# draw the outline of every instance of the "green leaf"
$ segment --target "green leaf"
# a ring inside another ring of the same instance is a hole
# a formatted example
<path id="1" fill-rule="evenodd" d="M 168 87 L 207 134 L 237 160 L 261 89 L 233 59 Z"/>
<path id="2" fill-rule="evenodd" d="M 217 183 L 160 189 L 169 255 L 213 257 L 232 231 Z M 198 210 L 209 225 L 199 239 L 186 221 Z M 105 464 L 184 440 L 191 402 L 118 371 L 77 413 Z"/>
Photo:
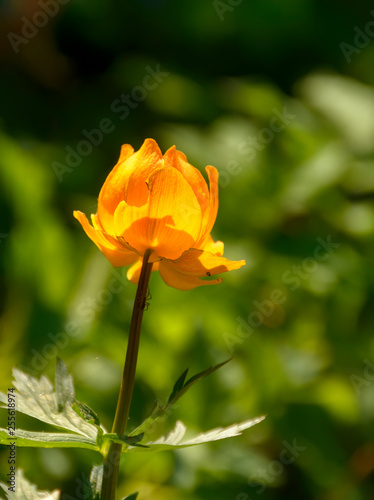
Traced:
<path id="1" fill-rule="evenodd" d="M 74 396 L 75 394 L 72 376 L 69 374 L 66 366 L 60 358 L 57 358 L 57 363 L 55 375 L 55 386 L 57 402 L 58 410 L 59 412 L 63 412 L 66 404 L 72 405 L 74 401 Z"/>
<path id="2" fill-rule="evenodd" d="M 130 446 L 126 451 L 130 452 L 139 451 L 156 451 L 169 450 L 193 446 L 205 443 L 224 439 L 241 435 L 243 431 L 255 425 L 263 420 L 266 416 L 262 416 L 238 424 L 234 424 L 224 428 L 220 427 L 198 435 L 194 438 L 183 441 L 186 430 L 185 426 L 181 421 L 177 421 L 175 428 L 166 436 L 160 438 L 153 442 L 145 443 L 149 448 L 138 448 Z"/>
<path id="3" fill-rule="evenodd" d="M 222 367 L 229 362 L 232 358 L 196 374 L 185 382 L 188 371 L 187 368 L 178 379 L 175 384 L 166 404 L 166 406 L 159 401 L 157 401 L 150 414 L 136 429 L 129 433 L 130 437 L 147 431 L 155 421 L 165 414 L 167 410 L 171 408 L 181 396 L 182 396 L 198 381 Z"/>
<path id="4" fill-rule="evenodd" d="M 98 427 L 87 421 L 75 412 L 70 403 L 74 393 L 71 376 L 65 377 L 64 365 L 60 363 L 58 366 L 56 378 L 57 388 L 55 392 L 51 383 L 47 377 L 43 376 L 39 380 L 17 369 L 13 369 L 13 386 L 18 390 L 15 394 L 16 404 L 16 410 L 58 428 L 76 433 L 88 440 L 96 442 L 98 435 Z M 7 395 L 0 392 L 0 401 L 4 404 L 1 408 L 7 408 Z M 67 398 L 64 405 L 64 398 Z M 104 432 L 105 428 L 101 427 Z"/>
<path id="5" fill-rule="evenodd" d="M 7 499 L 10 500 L 60 500 L 60 493 L 57 489 L 52 492 L 44 491 L 38 491 L 35 485 L 33 485 L 25 478 L 21 469 L 17 469 L 15 481 L 16 481 L 15 492 L 9 490 L 9 484 L 0 483 L 0 485 L 6 493 Z"/>
<path id="6" fill-rule="evenodd" d="M 72 405 L 73 410 L 86 421 L 93 424 L 97 426 L 100 426 L 100 422 L 98 417 L 96 413 L 86 404 L 78 401 L 75 399 L 73 404 Z"/>
<path id="7" fill-rule="evenodd" d="M 171 406 L 189 389 L 199 380 L 209 375 L 215 371 L 222 367 L 229 362 L 233 358 L 231 358 L 219 364 L 209 368 L 191 377 L 188 381 L 184 383 L 186 377 L 188 372 L 188 368 L 177 381 L 169 398 L 167 403 L 167 407 Z"/>
<path id="8" fill-rule="evenodd" d="M 98 451 L 100 450 L 96 443 L 96 440 L 91 438 L 76 434 L 62 433 L 38 432 L 22 430 L 18 428 L 15 432 L 14 438 L 17 447 L 28 447 L 51 448 L 60 448 L 64 447 L 75 448 L 83 448 Z M 0 429 L 0 444 L 9 445 L 9 436 L 6 429 Z"/>
<path id="9" fill-rule="evenodd" d="M 87 477 L 82 473 L 81 474 L 80 483 L 79 494 L 77 494 L 77 497 L 86 500 L 95 500 L 94 495 L 93 497 L 92 487 L 89 478 Z M 66 495 L 63 495 L 62 499 L 64 499 Z M 71 498 L 70 495 L 69 498 Z"/>
<path id="10" fill-rule="evenodd" d="M 92 499 L 95 500 L 100 500 L 101 489 L 103 476 L 103 467 L 102 465 L 100 466 L 94 466 L 92 469 L 90 476 L 90 481 L 92 493 Z"/>
<path id="11" fill-rule="evenodd" d="M 169 396 L 168 403 L 169 404 L 177 394 L 181 392 L 184 386 L 185 380 L 189 369 L 187 368 L 178 379 L 175 384 L 172 391 L 171 395 Z"/>
<path id="12" fill-rule="evenodd" d="M 147 446 L 146 445 L 138 444 L 143 438 L 144 434 L 140 434 L 132 437 L 126 436 L 118 436 L 118 434 L 114 433 L 108 433 L 103 435 L 103 442 L 106 441 L 114 442 L 120 444 L 126 444 L 129 446 L 135 446 L 142 447 L 146 448 Z"/>
<path id="13" fill-rule="evenodd" d="M 139 444 L 142 440 L 144 437 L 144 433 L 143 433 L 132 436 L 123 436 L 122 438 L 125 443 L 132 446 L 147 447 L 146 445 L 140 444 Z"/>
<path id="14" fill-rule="evenodd" d="M 123 500 L 136 500 L 138 495 L 138 493 L 134 493 L 130 495 L 123 498 Z"/>
<path id="15" fill-rule="evenodd" d="M 145 431 L 150 428 L 155 421 L 164 413 L 166 409 L 166 405 L 165 405 L 159 400 L 157 400 L 154 406 L 151 411 L 150 415 L 135 429 L 129 433 L 129 436 L 132 437 L 139 434 L 144 434 Z"/>

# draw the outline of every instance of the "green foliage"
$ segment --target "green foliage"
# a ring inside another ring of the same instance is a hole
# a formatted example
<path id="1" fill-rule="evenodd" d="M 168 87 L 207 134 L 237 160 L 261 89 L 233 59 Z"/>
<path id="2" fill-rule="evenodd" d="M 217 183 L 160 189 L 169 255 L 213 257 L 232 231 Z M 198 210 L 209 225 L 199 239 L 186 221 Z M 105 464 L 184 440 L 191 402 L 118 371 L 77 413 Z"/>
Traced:
<path id="1" fill-rule="evenodd" d="M 100 500 L 101 487 L 102 483 L 103 473 L 103 466 L 94 466 L 92 469 L 90 476 L 90 480 L 92 495 L 92 500 Z"/>
<path id="2" fill-rule="evenodd" d="M 235 424 L 225 429 L 219 428 L 200 435 L 185 442 L 180 442 L 184 435 L 186 428 L 182 422 L 177 422 L 177 426 L 166 438 L 162 437 L 154 443 L 140 444 L 144 437 L 144 432 L 160 418 L 194 383 L 210 374 L 225 365 L 228 361 L 206 370 L 192 377 L 186 382 L 187 369 L 177 381 L 165 407 L 160 407 L 158 413 L 153 413 L 128 436 L 119 436 L 114 433 L 108 433 L 99 423 L 99 419 L 94 411 L 85 404 L 77 402 L 74 397 L 75 393 L 72 376 L 68 373 L 66 365 L 58 358 L 56 367 L 55 382 L 55 393 L 49 380 L 44 375 L 39 381 L 33 377 L 15 369 L 13 383 L 17 390 L 14 397 L 17 402 L 17 410 L 43 422 L 47 423 L 66 431 L 74 431 L 75 434 L 24 431 L 20 428 L 15 431 L 14 436 L 19 447 L 41 447 L 46 448 L 63 447 L 84 448 L 104 453 L 110 443 L 114 442 L 124 445 L 121 451 L 160 451 L 165 449 L 182 448 L 239 435 L 244 430 L 263 420 L 263 417 L 239 424 Z M 7 429 L 0 429 L 0 443 L 6 444 L 9 437 Z M 0 400 L 5 404 L 7 400 L 7 394 L 0 393 Z"/>
<path id="3" fill-rule="evenodd" d="M 74 389 L 73 380 L 72 376 L 68 373 L 67 368 L 60 358 L 57 358 L 57 365 L 55 375 L 55 389 L 57 402 L 58 412 L 63 412 L 66 405 L 71 405 L 74 401 Z"/>
<path id="4" fill-rule="evenodd" d="M 201 372 L 192 377 L 186 381 L 185 380 L 189 369 L 185 370 L 176 382 L 166 404 L 162 404 L 158 399 L 153 408 L 149 417 L 137 427 L 129 433 L 130 438 L 145 432 L 167 413 L 170 408 L 175 405 L 179 398 L 191 388 L 193 384 L 217 370 L 222 367 L 232 359 L 230 359 L 215 366 Z"/>
<path id="5" fill-rule="evenodd" d="M 249 428 L 262 421 L 265 417 L 260 417 L 224 428 L 219 428 L 200 434 L 194 438 L 182 441 L 186 431 L 186 427 L 181 421 L 177 421 L 175 428 L 166 436 L 161 437 L 156 441 L 147 443 L 143 450 L 138 450 L 131 445 L 128 449 L 129 452 L 134 451 L 162 451 L 188 447 L 196 445 L 224 439 L 241 435 L 242 431 Z"/>
<path id="6" fill-rule="evenodd" d="M 222 367 L 232 359 L 230 359 L 215 366 L 201 372 L 195 375 L 186 381 L 185 380 L 188 372 L 187 368 L 180 377 L 175 384 L 172 392 L 168 399 L 166 408 L 175 404 L 180 397 L 187 392 L 193 384 L 217 370 Z"/>
<path id="7" fill-rule="evenodd" d="M 2 483 L 0 485 L 6 493 L 7 500 L 60 500 L 60 492 L 56 490 L 50 493 L 45 491 L 38 491 L 35 485 L 31 484 L 25 477 L 22 470 L 18 469 L 16 473 L 16 482 L 17 488 L 14 492 L 9 489 L 9 485 Z"/>
<path id="8" fill-rule="evenodd" d="M 371 2 L 312 2 L 308 0 L 229 2 L 222 21 L 212 2 L 157 0 L 130 2 L 82 0 L 68 3 L 14 55 L 5 35 L 2 54 L 5 63 L 0 82 L 2 100 L 0 124 L 0 275 L 2 290 L 0 388 L 5 394 L 11 386 L 14 365 L 37 379 L 45 372 L 51 381 L 56 356 L 67 359 L 76 384 L 76 401 L 88 403 L 107 429 L 113 421 L 135 288 L 126 282 L 126 269 L 113 270 L 72 217 L 74 208 L 94 214 L 100 187 L 118 158 L 121 144 L 130 143 L 137 149 L 146 137 L 154 137 L 164 151 L 174 143 L 201 172 L 208 163 L 217 167 L 220 174 L 220 207 L 212 236 L 225 242 L 225 257 L 247 260 L 246 267 L 223 277 L 222 285 L 184 293 L 168 288 L 154 272 L 150 284 L 153 299 L 145 315 L 129 430 L 135 429 L 151 409 L 148 403 L 160 395 L 155 412 L 167 404 L 171 384 L 188 365 L 194 373 L 236 354 L 222 372 L 196 386 L 148 428 L 143 441 L 153 442 L 171 430 L 166 420 L 182 421 L 196 433 L 267 413 L 266 420 L 238 439 L 170 453 L 128 453 L 120 480 L 120 496 L 146 490 L 151 500 L 209 500 L 259 497 L 263 500 L 332 498 L 362 500 L 374 497 L 373 483 L 368 469 L 374 437 L 373 330 L 374 282 L 373 261 L 374 249 L 373 36 L 363 36 L 348 62 L 341 49 L 342 41 L 354 47 L 356 34 L 373 20 Z M 58 448 L 52 449 L 18 448 L 18 458 L 28 477 L 45 489 L 58 488 L 74 497 L 77 477 L 88 476 L 96 451 Z M 66 163 L 68 145 L 73 149 L 107 117 L 115 128 L 59 181 L 51 164 Z M 126 118 L 112 110 L 112 103 L 141 86 L 147 68 L 158 66 L 170 75 L 143 99 L 133 103 Z M 38 11 L 42 2 L 17 2 L 17 9 L 1 8 L 0 23 L 4 32 L 21 33 L 22 16 L 33 19 L 32 3 Z M 16 428 L 85 438 L 74 430 L 63 431 L 19 414 Z M 70 410 L 94 441 L 98 422 L 92 412 L 77 402 Z M 275 109 L 281 113 L 284 107 L 295 117 L 267 143 Z M 340 246 L 324 260 L 313 261 L 318 239 L 329 237 Z M 288 465 L 282 463 L 284 444 L 295 440 L 307 448 Z M 0 477 L 6 482 L 8 447 L 0 446 Z M 280 290 L 281 304 L 270 301 L 273 290 Z M 6 429 L 6 411 L 0 411 L 0 426 Z"/>
<path id="9" fill-rule="evenodd" d="M 15 434 L 17 441 L 17 447 L 28 447 L 51 448 L 81 448 L 99 451 L 97 444 L 95 439 L 90 438 L 75 434 L 42 432 L 28 431 L 18 429 Z M 8 432 L 4 429 L 0 429 L 0 443 L 6 445 L 9 437 Z"/>
<path id="10" fill-rule="evenodd" d="M 85 448 L 87 445 L 95 445 L 98 433 L 98 427 L 87 421 L 75 412 L 72 407 L 74 392 L 72 377 L 68 375 L 64 364 L 59 360 L 56 370 L 56 391 L 53 391 L 53 386 L 46 376 L 42 376 L 39 380 L 15 368 L 12 375 L 14 376 L 13 385 L 17 390 L 15 394 L 17 411 L 58 428 L 67 431 L 71 431 L 81 438 Z M 48 434 L 43 441 L 50 443 L 58 443 L 58 435 Z M 6 394 L 0 392 L 0 400 L 6 409 L 7 398 Z M 22 442 L 22 438 L 34 441 L 31 433 L 20 437 L 20 446 Z M 66 442 L 62 434 L 62 440 Z"/>
<path id="11" fill-rule="evenodd" d="M 224 429 L 220 428 L 209 431 L 189 440 L 181 441 L 187 429 L 182 422 L 178 421 L 175 428 L 168 436 L 160 438 L 156 441 L 143 444 L 144 432 L 133 433 L 129 436 L 119 436 L 114 433 L 107 433 L 104 428 L 100 427 L 99 419 L 94 411 L 85 404 L 77 402 L 74 397 L 75 391 L 72 376 L 68 373 L 66 365 L 58 357 L 55 376 L 55 393 L 49 380 L 44 375 L 39 381 L 19 370 L 14 370 L 14 379 L 13 384 L 18 390 L 12 395 L 17 402 L 17 410 L 43 422 L 47 423 L 66 431 L 74 431 L 74 433 L 56 433 L 27 431 L 17 428 L 12 435 L 18 447 L 55 448 L 80 448 L 96 451 L 104 455 L 110 443 L 114 442 L 123 445 L 122 452 L 145 451 L 151 452 L 177 449 L 210 442 L 240 435 L 242 431 L 262 421 L 262 417 L 238 424 L 232 425 Z M 150 416 L 137 428 L 146 430 L 196 382 L 225 365 L 227 361 L 191 377 L 186 383 L 185 380 L 188 370 L 185 371 L 175 384 L 166 406 L 160 407 L 158 413 Z M 89 484 L 87 483 L 88 492 L 85 498 L 91 495 L 93 500 L 99 495 L 102 479 L 102 466 L 92 468 Z M 0 444 L 8 444 L 9 435 L 6 429 L 0 429 Z M 9 400 L 6 394 L 0 392 L 0 399 L 4 404 Z M 29 486 L 21 474 L 20 479 L 21 485 L 25 483 L 25 491 L 29 491 Z M 37 498 L 41 498 L 42 493 L 37 493 L 35 487 L 31 487 Z M 23 493 L 22 487 L 17 484 L 17 488 Z"/>

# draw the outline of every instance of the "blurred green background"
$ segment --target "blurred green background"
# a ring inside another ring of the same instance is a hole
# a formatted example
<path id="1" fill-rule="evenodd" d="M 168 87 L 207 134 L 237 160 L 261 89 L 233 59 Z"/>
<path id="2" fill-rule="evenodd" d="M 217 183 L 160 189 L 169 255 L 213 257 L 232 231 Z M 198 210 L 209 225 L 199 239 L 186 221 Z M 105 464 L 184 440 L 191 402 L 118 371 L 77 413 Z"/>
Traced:
<path id="1" fill-rule="evenodd" d="M 120 145 L 130 142 L 137 150 L 146 137 L 154 137 L 164 151 L 174 143 L 199 170 L 212 163 L 220 172 L 220 210 L 212 236 L 225 242 L 225 257 L 248 260 L 244 268 L 225 275 L 223 285 L 182 292 L 167 287 L 155 272 L 151 280 L 152 301 L 144 321 L 131 426 L 148 414 L 156 398 L 166 399 L 176 378 L 189 366 L 191 375 L 235 354 L 228 366 L 196 385 L 155 432 L 153 439 L 170 430 L 179 418 L 195 433 L 267 413 L 267 419 L 238 438 L 172 453 L 126 456 L 120 479 L 121 496 L 140 490 L 139 500 L 254 500 L 366 500 L 374 498 L 374 363 L 373 320 L 374 294 L 373 258 L 374 244 L 374 13 L 372 3 L 327 0 L 199 1 L 143 0 L 1 1 L 0 153 L 1 199 L 0 251 L 2 292 L 0 389 L 8 389 L 13 365 L 39 377 L 43 372 L 53 378 L 56 354 L 63 358 L 75 378 L 78 398 L 96 409 L 107 428 L 111 426 L 122 369 L 135 287 L 122 279 L 126 269 L 117 270 L 119 293 L 107 293 L 113 270 L 72 216 L 74 208 L 94 214 L 100 187 L 119 156 Z M 87 451 L 18 449 L 18 465 L 40 489 L 58 488 L 74 497 L 77 477 L 88 475 L 93 461 L 98 464 L 99 457 Z M 18 425 L 31 429 L 46 427 L 19 416 Z M 1 479 L 5 479 L 8 450 L 1 449 Z M 71 320 L 80 324 L 74 335 L 62 334 Z"/>

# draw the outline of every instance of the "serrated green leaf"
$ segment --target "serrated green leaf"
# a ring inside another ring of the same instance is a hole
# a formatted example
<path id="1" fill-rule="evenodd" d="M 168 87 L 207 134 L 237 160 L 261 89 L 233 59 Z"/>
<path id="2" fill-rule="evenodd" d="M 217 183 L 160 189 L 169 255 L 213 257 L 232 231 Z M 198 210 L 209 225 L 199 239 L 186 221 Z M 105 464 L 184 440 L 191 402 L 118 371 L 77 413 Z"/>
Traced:
<path id="1" fill-rule="evenodd" d="M 103 435 L 103 441 L 107 441 L 114 442 L 120 444 L 125 444 L 129 446 L 147 447 L 146 445 L 138 444 L 143 438 L 144 434 L 137 435 L 132 437 L 126 436 L 118 436 L 118 434 L 114 433 L 108 433 Z"/>
<path id="2" fill-rule="evenodd" d="M 17 390 L 15 394 L 16 404 L 16 410 L 58 428 L 79 434 L 81 436 L 96 441 L 98 434 L 98 428 L 91 423 L 87 422 L 73 410 L 69 404 L 65 404 L 64 408 L 61 411 L 61 394 L 68 390 L 71 395 L 71 389 L 70 382 L 65 384 L 63 389 L 60 384 L 64 382 L 59 381 L 60 387 L 60 396 L 53 390 L 53 386 L 46 376 L 42 376 L 39 380 L 15 368 L 12 373 L 14 378 L 13 385 Z M 7 395 L 0 392 L 0 401 L 5 405 L 1 407 L 6 409 L 7 399 Z"/>
<path id="3" fill-rule="evenodd" d="M 131 432 L 129 434 L 130 437 L 132 437 L 139 434 L 144 434 L 145 431 L 150 428 L 157 418 L 162 415 L 165 408 L 165 406 L 161 401 L 157 400 L 154 406 L 151 411 L 150 415 L 135 429 Z"/>
<path id="4" fill-rule="evenodd" d="M 0 485 L 6 493 L 7 500 L 60 500 L 60 493 L 57 489 L 52 492 L 42 491 L 38 491 L 35 485 L 32 484 L 25 478 L 21 469 L 18 469 L 16 473 L 16 483 L 15 492 L 10 491 L 8 490 L 9 486 L 8 484 L 0 483 Z"/>
<path id="5" fill-rule="evenodd" d="M 75 399 L 72 405 L 73 410 L 79 415 L 86 421 L 95 425 L 100 426 L 100 422 L 98 417 L 96 413 L 86 404 L 78 401 Z"/>
<path id="6" fill-rule="evenodd" d="M 60 448 L 64 447 L 75 448 L 84 448 L 99 451 L 99 447 L 97 445 L 95 440 L 93 439 L 76 434 L 62 433 L 38 432 L 22 430 L 23 429 L 17 429 L 13 438 L 16 442 L 16 447 L 28 447 L 51 448 Z M 0 429 L 0 444 L 9 445 L 9 435 L 5 429 Z"/>
<path id="7" fill-rule="evenodd" d="M 173 391 L 168 400 L 167 407 L 172 406 L 187 390 L 191 388 L 193 384 L 209 375 L 215 371 L 222 367 L 229 362 L 233 358 L 229 358 L 229 359 L 219 364 L 209 368 L 195 375 L 185 382 L 178 392 L 176 393 Z M 188 370 L 185 371 L 186 375 L 187 375 Z"/>
<path id="8" fill-rule="evenodd" d="M 94 498 L 90 481 L 88 477 L 87 477 L 82 473 L 81 473 L 79 493 L 79 495 L 76 495 L 80 498 L 82 498 L 85 500 L 94 500 Z M 66 495 L 63 495 L 63 499 L 64 497 Z"/>
<path id="9" fill-rule="evenodd" d="M 241 423 L 232 425 L 224 428 L 220 427 L 198 435 L 194 438 L 183 441 L 186 430 L 185 426 L 181 421 L 177 421 L 175 428 L 166 436 L 160 438 L 156 441 L 145 443 L 149 448 L 138 448 L 130 446 L 125 452 L 146 451 L 158 451 L 169 450 L 188 447 L 209 442 L 220 440 L 241 435 L 243 431 L 255 425 L 263 420 L 266 416 L 262 416 Z"/>
<path id="10" fill-rule="evenodd" d="M 144 433 L 142 433 L 131 437 L 125 436 L 125 440 L 126 439 L 131 443 L 137 443 L 141 441 L 142 441 L 143 437 L 144 437 Z"/>
<path id="11" fill-rule="evenodd" d="M 90 476 L 90 481 L 92 493 L 92 496 L 93 500 L 100 500 L 101 489 L 102 485 L 103 473 L 103 466 L 101 465 L 99 466 L 94 466 L 92 469 Z"/>
<path id="12" fill-rule="evenodd" d="M 72 376 L 69 374 L 66 366 L 60 358 L 57 358 L 57 362 L 55 376 L 55 387 L 57 402 L 58 411 L 62 413 L 66 405 L 70 405 L 71 406 L 74 401 L 75 394 Z"/>
<path id="13" fill-rule="evenodd" d="M 176 403 L 178 399 L 182 396 L 198 381 L 222 367 L 229 362 L 232 358 L 229 359 L 221 363 L 196 374 L 185 382 L 188 371 L 188 369 L 185 370 L 176 382 L 166 404 L 163 404 L 157 401 L 150 414 L 139 426 L 129 433 L 129 437 L 145 432 L 162 416 Z"/>
<path id="14" fill-rule="evenodd" d="M 188 368 L 187 368 L 178 379 L 175 384 L 171 393 L 168 399 L 168 403 L 166 404 L 169 404 L 178 393 L 183 389 L 186 377 L 188 372 Z"/>

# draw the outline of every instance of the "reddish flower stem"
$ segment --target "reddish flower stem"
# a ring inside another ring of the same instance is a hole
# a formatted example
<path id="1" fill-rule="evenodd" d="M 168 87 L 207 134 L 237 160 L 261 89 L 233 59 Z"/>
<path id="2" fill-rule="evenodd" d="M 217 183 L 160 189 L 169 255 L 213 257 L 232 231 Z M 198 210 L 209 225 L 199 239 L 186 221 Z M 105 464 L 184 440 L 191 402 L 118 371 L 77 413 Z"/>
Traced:
<path id="1" fill-rule="evenodd" d="M 147 250 L 144 255 L 138 286 L 135 298 L 130 328 L 125 364 L 123 374 L 112 431 L 119 436 L 123 436 L 126 430 L 130 409 L 134 385 L 139 345 L 142 320 L 145 307 L 149 280 L 153 264 L 148 262 L 152 250 Z M 122 445 L 112 442 L 104 457 L 104 463 L 103 480 L 101 494 L 101 500 L 115 500 L 115 496 L 118 480 L 119 469 Z"/>

